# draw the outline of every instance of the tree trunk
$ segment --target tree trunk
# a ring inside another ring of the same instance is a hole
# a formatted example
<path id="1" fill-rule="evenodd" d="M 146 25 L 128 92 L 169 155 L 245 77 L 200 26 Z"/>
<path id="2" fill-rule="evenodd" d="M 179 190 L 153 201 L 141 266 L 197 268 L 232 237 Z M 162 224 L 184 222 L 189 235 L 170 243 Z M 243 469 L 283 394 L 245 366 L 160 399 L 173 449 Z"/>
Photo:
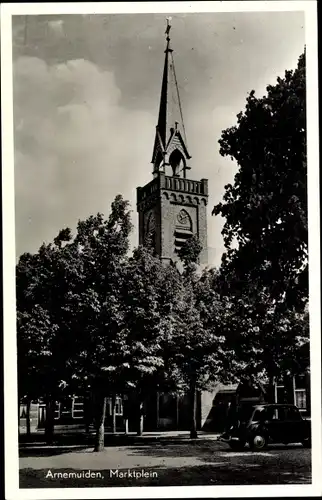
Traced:
<path id="1" fill-rule="evenodd" d="M 197 432 L 196 414 L 197 406 L 197 401 L 196 384 L 194 380 L 190 380 L 190 395 L 191 415 L 191 422 L 190 435 L 190 439 L 195 439 L 198 437 Z"/>
<path id="2" fill-rule="evenodd" d="M 45 436 L 46 444 L 50 445 L 51 444 L 53 443 L 54 433 L 54 403 L 51 399 L 47 399 L 49 400 L 46 400 L 46 407 L 45 428 Z"/>
<path id="3" fill-rule="evenodd" d="M 99 412 L 97 416 L 96 427 L 95 446 L 94 449 L 95 452 L 99 452 L 104 450 L 104 443 L 105 423 L 106 407 L 107 399 L 106 397 L 102 397 L 100 401 L 98 406 L 98 410 Z"/>
<path id="4" fill-rule="evenodd" d="M 85 433 L 88 434 L 89 434 L 90 430 L 91 418 L 90 403 L 87 397 L 85 397 L 84 400 L 84 415 Z"/>
<path id="5" fill-rule="evenodd" d="M 116 432 L 116 396 L 114 393 L 112 396 L 112 433 L 115 434 Z"/>
<path id="6" fill-rule="evenodd" d="M 26 408 L 26 433 L 27 437 L 30 437 L 31 433 L 30 415 L 31 400 L 28 398 L 27 397 Z"/>
<path id="7" fill-rule="evenodd" d="M 160 394 L 161 393 L 157 392 L 156 397 L 156 426 L 157 430 L 159 429 L 159 425 L 160 419 L 159 415 L 160 411 Z"/>
<path id="8" fill-rule="evenodd" d="M 270 378 L 269 376 L 269 381 L 267 389 L 266 400 L 265 402 L 274 404 L 275 402 L 276 404 L 275 398 L 276 400 L 275 391 L 275 387 L 276 383 L 275 381 L 275 377 L 271 376 Z"/>
<path id="9" fill-rule="evenodd" d="M 143 434 L 143 418 L 144 420 L 143 411 L 143 402 L 140 398 L 137 403 L 137 435 L 140 436 Z"/>
<path id="10" fill-rule="evenodd" d="M 175 397 L 176 399 L 176 428 L 178 431 L 180 427 L 179 423 L 180 425 L 179 418 L 179 396 L 177 393 Z"/>
<path id="11" fill-rule="evenodd" d="M 293 381 L 293 377 L 286 373 L 284 373 L 283 376 L 284 391 L 284 395 L 285 403 L 288 404 L 294 404 L 294 392 Z"/>

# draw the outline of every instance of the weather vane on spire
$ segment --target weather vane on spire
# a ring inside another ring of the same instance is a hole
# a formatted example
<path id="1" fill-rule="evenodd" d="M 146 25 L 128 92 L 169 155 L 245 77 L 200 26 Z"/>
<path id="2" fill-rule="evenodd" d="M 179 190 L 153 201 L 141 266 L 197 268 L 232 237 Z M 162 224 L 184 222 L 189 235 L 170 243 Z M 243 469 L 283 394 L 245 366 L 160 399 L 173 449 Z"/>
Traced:
<path id="1" fill-rule="evenodd" d="M 172 18 L 173 17 L 167 17 L 167 19 L 166 17 L 167 25 L 165 33 L 167 36 L 167 41 L 171 40 L 170 39 L 169 37 L 169 33 L 171 28 L 171 23 L 170 25 Z"/>

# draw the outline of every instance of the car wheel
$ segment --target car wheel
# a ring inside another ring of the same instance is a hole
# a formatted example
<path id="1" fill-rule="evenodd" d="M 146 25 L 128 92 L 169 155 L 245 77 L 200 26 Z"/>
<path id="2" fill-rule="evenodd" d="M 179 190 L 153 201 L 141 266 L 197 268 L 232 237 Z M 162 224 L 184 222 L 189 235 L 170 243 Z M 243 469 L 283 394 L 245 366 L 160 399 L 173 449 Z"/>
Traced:
<path id="1" fill-rule="evenodd" d="M 261 434 L 258 434 L 254 436 L 253 437 L 250 441 L 250 446 L 252 450 L 261 450 L 265 448 L 267 444 L 267 440 L 265 436 Z"/>
<path id="2" fill-rule="evenodd" d="M 302 442 L 303 446 L 306 448 L 311 448 L 311 439 L 307 438 L 309 439 L 307 439 L 303 441 Z"/>
<path id="3" fill-rule="evenodd" d="M 246 443 L 244 441 L 240 440 L 232 440 L 229 442 L 229 446 L 230 446 L 232 450 L 239 451 L 243 450 L 245 446 Z"/>

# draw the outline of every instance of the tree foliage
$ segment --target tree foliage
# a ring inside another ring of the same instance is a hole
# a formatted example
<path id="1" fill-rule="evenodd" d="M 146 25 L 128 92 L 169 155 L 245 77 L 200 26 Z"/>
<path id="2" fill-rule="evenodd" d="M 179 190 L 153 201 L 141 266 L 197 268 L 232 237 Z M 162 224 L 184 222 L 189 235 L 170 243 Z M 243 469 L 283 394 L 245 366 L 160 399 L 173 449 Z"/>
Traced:
<path id="1" fill-rule="evenodd" d="M 194 234 L 187 240 L 185 242 L 182 246 L 178 251 L 178 255 L 180 259 L 184 265 L 187 271 L 191 267 L 193 270 L 198 262 L 200 253 L 202 250 L 202 246 L 197 235 Z"/>
<path id="2" fill-rule="evenodd" d="M 76 236 L 72 237 L 71 231 L 67 228 L 61 231 L 52 244 L 42 245 L 36 255 L 25 254 L 21 257 L 17 266 L 17 312 L 19 379 L 24 381 L 21 387 L 39 397 L 47 394 L 49 399 L 56 399 L 62 386 L 67 387 L 69 392 L 84 389 L 84 385 L 91 388 L 92 392 L 101 398 L 105 398 L 107 390 L 114 391 L 115 380 L 104 368 L 118 362 L 119 343 L 117 338 L 121 299 L 119 293 L 119 285 L 122 278 L 122 266 L 128 250 L 128 237 L 131 229 L 130 214 L 127 203 L 118 195 L 112 205 L 109 218 L 105 221 L 101 213 L 78 223 Z M 101 426 L 98 438 L 102 447 L 103 434 Z"/>
<path id="3" fill-rule="evenodd" d="M 216 271 L 206 269 L 201 274 L 198 264 L 200 252 L 202 247 L 196 235 L 188 239 L 180 250 L 179 255 L 182 261 L 184 268 L 181 278 L 181 288 L 180 295 L 181 299 L 172 310 L 172 335 L 170 340 L 172 363 L 172 367 L 176 369 L 177 386 L 185 389 L 190 395 L 190 409 L 191 423 L 190 438 L 197 438 L 196 419 L 196 397 L 198 391 L 210 388 L 213 382 L 223 380 L 227 375 L 227 358 L 225 338 L 222 333 L 221 323 L 223 315 L 222 304 L 216 285 Z"/>
<path id="4" fill-rule="evenodd" d="M 223 265 L 227 278 L 234 288 L 243 289 L 249 282 L 255 290 L 257 284 L 270 295 L 271 299 L 284 302 L 285 306 L 303 309 L 307 300 L 307 242 L 308 238 L 307 209 L 306 117 L 305 53 L 299 58 L 298 67 L 293 71 L 285 71 L 285 78 L 277 78 L 277 84 L 267 86 L 267 95 L 258 99 L 253 90 L 247 98 L 246 109 L 237 116 L 237 125 L 224 131 L 220 140 L 220 152 L 222 156 L 229 156 L 238 163 L 238 168 L 233 185 L 229 184 L 225 187 L 224 202 L 214 207 L 213 213 L 222 215 L 225 219 L 223 233 L 225 245 L 227 250 L 223 257 Z"/>
<path id="5" fill-rule="evenodd" d="M 226 344 L 226 353 L 230 360 L 230 373 L 232 378 L 239 380 L 245 376 L 255 376 L 269 380 L 286 375 L 301 373 L 309 366 L 309 320 L 307 311 L 299 313 L 293 310 L 287 310 L 281 309 L 274 304 L 266 293 L 258 293 L 256 300 L 250 299 L 246 289 L 243 294 L 222 296 L 224 314 L 221 321 L 222 329 Z"/>
<path id="6" fill-rule="evenodd" d="M 133 253 L 124 269 L 124 279 L 122 288 L 123 322 L 121 326 L 122 348 L 123 362 L 118 375 L 123 382 L 124 392 L 129 394 L 134 392 L 136 401 L 137 431 L 140 435 L 142 428 L 143 403 L 156 389 L 163 390 L 170 388 L 172 379 L 170 373 L 167 355 L 171 333 L 169 315 L 172 308 L 181 297 L 178 293 L 180 276 L 176 268 L 169 266 L 164 266 L 159 258 L 153 254 L 153 249 L 149 247 L 139 246 Z"/>
<path id="7" fill-rule="evenodd" d="M 233 184 L 226 185 L 223 202 L 214 207 L 213 214 L 222 215 L 225 219 L 223 234 L 226 251 L 223 256 L 218 285 L 222 299 L 226 303 L 224 325 L 227 344 L 234 352 L 233 361 L 236 366 L 237 373 L 265 373 L 271 376 L 302 371 L 309 361 L 308 339 L 309 335 L 307 305 L 308 298 L 307 199 L 305 53 L 300 56 L 297 68 L 293 71 L 285 71 L 285 78 L 278 78 L 276 85 L 268 85 L 266 97 L 257 98 L 253 90 L 247 98 L 246 109 L 237 115 L 237 125 L 224 131 L 220 140 L 220 152 L 222 156 L 229 156 L 238 163 L 238 169 Z"/>

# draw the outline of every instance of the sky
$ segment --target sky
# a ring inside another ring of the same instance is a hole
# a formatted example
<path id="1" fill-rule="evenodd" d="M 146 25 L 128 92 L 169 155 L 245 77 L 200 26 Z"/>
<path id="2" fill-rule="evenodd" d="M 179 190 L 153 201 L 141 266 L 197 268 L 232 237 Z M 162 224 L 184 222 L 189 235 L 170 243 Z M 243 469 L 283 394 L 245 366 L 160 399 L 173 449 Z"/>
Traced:
<path id="1" fill-rule="evenodd" d="M 18 257 L 25 252 L 36 252 L 43 242 L 50 243 L 62 227 L 69 227 L 75 232 L 77 221 L 99 212 L 108 216 L 111 202 L 118 193 L 131 202 L 134 229 L 131 238 L 132 248 L 138 244 L 136 201 L 136 188 L 152 180 L 151 158 L 158 112 L 164 58 L 166 14 L 82 15 L 13 16 L 13 61 L 16 251 Z M 283 76 L 286 69 L 294 69 L 305 45 L 304 12 L 213 13 L 171 14 L 172 20 L 171 38 L 189 151 L 191 155 L 189 177 L 197 180 L 209 178 L 208 233 L 208 253 L 210 266 L 219 266 L 224 247 L 221 232 L 224 219 L 210 215 L 213 207 L 222 200 L 225 185 L 233 181 L 237 166 L 231 159 L 220 157 L 218 141 L 223 130 L 236 124 L 236 115 L 245 108 L 247 94 L 254 89 L 259 98 L 265 94 L 267 85 L 276 83 L 276 77 Z"/>

